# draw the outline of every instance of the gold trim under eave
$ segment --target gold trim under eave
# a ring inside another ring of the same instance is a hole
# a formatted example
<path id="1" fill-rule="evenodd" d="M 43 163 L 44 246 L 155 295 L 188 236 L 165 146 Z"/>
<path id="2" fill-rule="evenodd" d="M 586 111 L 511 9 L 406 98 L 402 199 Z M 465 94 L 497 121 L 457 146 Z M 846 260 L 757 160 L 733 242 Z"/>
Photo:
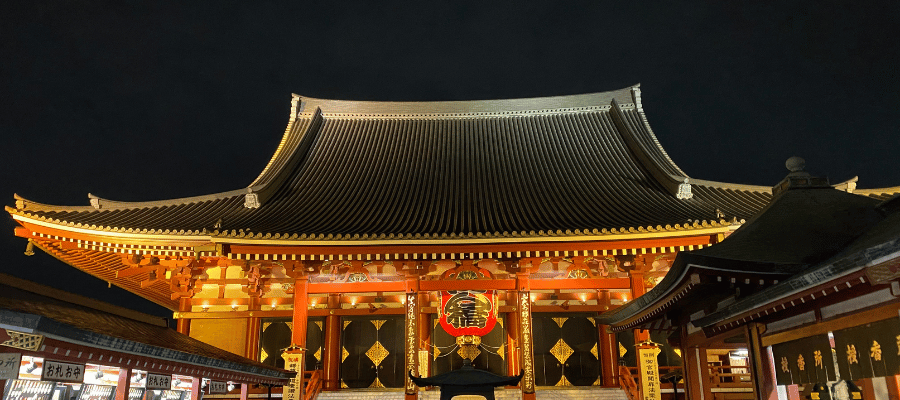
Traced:
<path id="1" fill-rule="evenodd" d="M 72 227 L 43 221 L 17 214 L 10 214 L 16 220 L 55 229 L 78 233 L 130 239 L 139 239 L 143 241 L 179 242 L 194 243 L 211 243 L 313 247 L 320 246 L 342 246 L 415 245 L 431 246 L 453 244 L 484 244 L 507 243 L 565 242 L 569 243 L 588 242 L 605 242 L 612 241 L 677 237 L 703 236 L 732 231 L 740 224 L 733 225 L 727 222 L 721 225 L 716 221 L 703 221 L 708 224 L 712 222 L 718 226 L 675 228 L 671 230 L 656 230 L 644 232 L 610 233 L 603 235 L 531 236 L 508 237 L 440 239 L 348 240 L 306 240 L 250 239 L 227 237 L 217 237 L 205 235 L 184 235 L 140 234 Z M 621 227 L 616 229 L 645 228 L 647 227 Z"/>
<path id="2" fill-rule="evenodd" d="M 431 239 L 357 240 L 291 240 L 249 239 L 226 237 L 210 237 L 210 241 L 214 243 L 258 245 L 301 246 L 306 247 L 329 246 L 353 246 L 416 245 L 431 246 L 453 244 L 466 244 L 524 243 L 547 242 L 564 242 L 568 243 L 589 242 L 602 242 L 626 240 L 651 239 L 678 237 L 705 236 L 734 230 L 740 224 L 734 225 L 729 224 L 695 228 L 691 227 L 671 230 L 665 230 L 630 233 L 611 233 L 604 235 L 535 236 L 504 237 L 482 238 Z"/>

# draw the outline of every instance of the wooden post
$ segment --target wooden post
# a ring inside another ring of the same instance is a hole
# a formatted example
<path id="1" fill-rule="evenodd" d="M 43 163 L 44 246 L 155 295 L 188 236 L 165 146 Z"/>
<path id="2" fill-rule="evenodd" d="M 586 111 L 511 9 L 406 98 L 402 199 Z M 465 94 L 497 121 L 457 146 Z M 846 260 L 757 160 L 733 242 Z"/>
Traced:
<path id="1" fill-rule="evenodd" d="M 339 390 L 340 354 L 340 348 L 341 328 L 340 317 L 333 313 L 333 309 L 340 309 L 340 296 L 336 294 L 330 294 L 328 301 L 328 308 L 332 310 L 325 319 L 325 338 L 323 360 L 323 379 L 324 381 L 323 390 Z"/>
<path id="2" fill-rule="evenodd" d="M 772 373 L 767 351 L 762 345 L 760 337 L 760 330 L 763 326 L 758 323 L 751 323 L 745 326 L 745 335 L 747 339 L 750 365 L 752 373 L 751 377 L 755 394 L 756 400 L 773 400 L 777 399 L 777 392 L 774 374 Z"/>
<path id="3" fill-rule="evenodd" d="M 185 318 L 181 318 L 177 319 L 177 331 L 182 334 L 189 336 L 190 332 L 190 319 Z M 179 299 L 179 303 L 178 310 L 181 312 L 189 312 L 193 309 L 191 309 L 190 297 L 183 297 Z"/>
<path id="4" fill-rule="evenodd" d="M 240 400 L 248 400 L 249 390 L 249 385 L 246 383 L 241 383 L 241 387 Z"/>
<path id="5" fill-rule="evenodd" d="M 618 349 L 615 334 L 611 333 L 608 325 L 603 325 L 597 324 L 598 329 L 600 357 L 600 372 L 602 379 L 603 387 L 619 387 L 618 362 Z M 605 306 L 607 311 L 611 305 L 609 291 L 602 291 L 598 293 L 598 305 Z"/>
<path id="6" fill-rule="evenodd" d="M 114 400 L 127 400 L 130 387 L 131 375 L 131 368 L 120 368 L 118 378 Z"/>
<path id="7" fill-rule="evenodd" d="M 706 348 L 695 346 L 685 346 L 683 349 L 683 375 L 688 398 L 699 400 L 713 400 L 711 389 Z"/>
<path id="8" fill-rule="evenodd" d="M 251 316 L 247 320 L 247 343 L 245 357 L 255 361 L 260 361 L 260 341 L 261 321 L 259 317 Z M 255 313 L 251 312 L 250 314 L 252 315 Z"/>
<path id="9" fill-rule="evenodd" d="M 202 376 L 193 376 L 192 379 L 191 391 L 191 395 L 190 400 L 200 400 L 202 396 L 201 397 L 202 385 L 202 380 L 203 380 Z M 115 399 L 118 400 L 120 399 Z"/>
<path id="10" fill-rule="evenodd" d="M 888 393 L 888 397 L 892 399 L 900 399 L 900 376 L 896 375 L 891 375 L 893 376 L 888 376 L 884 378 L 886 383 Z"/>
<path id="11" fill-rule="evenodd" d="M 308 317 L 308 276 L 304 276 L 296 277 L 294 285 L 294 299 L 292 320 L 293 322 L 293 327 L 291 339 L 291 343 L 296 347 L 305 348 L 306 344 Z"/>
<path id="12" fill-rule="evenodd" d="M 519 316 L 520 359 L 523 365 L 524 375 L 521 381 L 522 400 L 535 400 L 533 344 L 530 288 L 527 274 L 517 274 L 517 288 L 519 295 L 517 309 Z"/>
<path id="13" fill-rule="evenodd" d="M 644 275 L 642 271 L 633 270 L 629 271 L 631 295 L 632 297 L 628 301 L 632 301 L 646 293 L 646 289 L 644 282 Z M 634 342 L 637 344 L 646 341 L 650 339 L 649 331 L 645 330 L 634 330 Z"/>
<path id="14" fill-rule="evenodd" d="M 507 292 L 507 304 L 513 305 L 513 311 L 506 314 L 507 338 L 507 347 L 506 351 L 507 365 L 507 376 L 513 376 L 518 375 L 522 369 L 521 362 L 518 349 L 520 345 L 519 334 L 520 320 L 516 305 L 519 293 L 513 290 Z"/>

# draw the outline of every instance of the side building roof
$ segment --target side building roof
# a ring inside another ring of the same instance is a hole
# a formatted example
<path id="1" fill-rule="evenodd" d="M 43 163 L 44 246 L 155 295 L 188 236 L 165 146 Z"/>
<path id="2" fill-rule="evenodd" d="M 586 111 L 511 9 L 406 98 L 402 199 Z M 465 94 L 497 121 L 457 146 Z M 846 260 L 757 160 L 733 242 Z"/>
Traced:
<path id="1" fill-rule="evenodd" d="M 700 221 L 716 224 L 750 218 L 771 199 L 770 187 L 727 184 L 691 179 L 670 159 L 652 132 L 642 108 L 638 86 L 594 94 L 525 99 L 452 102 L 360 102 L 294 97 L 289 124 L 273 157 L 256 180 L 244 189 L 198 197 L 150 202 L 122 203 L 90 196 L 92 206 L 70 207 L 39 204 L 16 196 L 16 208 L 6 207 L 13 215 L 55 225 L 96 231 L 202 237 L 281 238 L 312 240 L 442 237 L 529 237 L 549 235 L 592 235 L 641 229 L 675 230 L 689 229 Z"/>

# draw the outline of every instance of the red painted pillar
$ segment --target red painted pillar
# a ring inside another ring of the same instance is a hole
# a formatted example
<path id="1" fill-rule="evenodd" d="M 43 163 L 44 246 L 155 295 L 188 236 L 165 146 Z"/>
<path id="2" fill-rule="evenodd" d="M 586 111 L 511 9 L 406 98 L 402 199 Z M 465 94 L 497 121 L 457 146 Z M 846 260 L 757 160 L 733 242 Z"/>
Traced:
<path id="1" fill-rule="evenodd" d="M 647 291 L 644 282 L 644 275 L 642 271 L 633 270 L 629 271 L 631 295 L 631 299 L 628 300 L 631 301 L 641 296 Z M 650 339 L 649 331 L 643 330 L 634 330 L 635 345 Z"/>
<path id="2" fill-rule="evenodd" d="M 886 383 L 888 394 L 889 399 L 900 399 L 900 376 L 896 375 L 892 375 L 894 376 L 889 376 L 884 378 Z"/>
<path id="3" fill-rule="evenodd" d="M 295 347 L 300 347 L 305 349 L 307 332 L 308 318 L 308 276 L 301 276 L 296 279 L 294 286 L 293 322 L 293 326 L 291 342 Z"/>
<path id="4" fill-rule="evenodd" d="M 618 362 L 619 356 L 615 334 L 609 332 L 609 326 L 597 324 L 598 329 L 600 357 L 600 371 L 604 387 L 619 387 Z M 598 293 L 598 305 L 605 306 L 605 310 L 608 310 L 610 306 L 610 297 L 608 291 L 602 291 Z"/>
<path id="5" fill-rule="evenodd" d="M 192 378 L 191 393 L 190 400 L 200 400 L 202 396 L 201 397 L 202 385 L 202 380 L 203 380 L 202 376 L 193 376 Z M 115 399 L 118 400 L 120 399 Z"/>
<path id="6" fill-rule="evenodd" d="M 249 392 L 249 385 L 246 383 L 241 383 L 241 389 L 240 400 L 248 400 Z"/>
<path id="7" fill-rule="evenodd" d="M 131 375 L 131 368 L 120 368 L 118 378 L 114 400 L 127 400 L 130 387 Z"/>
<path id="8" fill-rule="evenodd" d="M 338 315 L 333 314 L 333 310 L 340 308 L 340 296 L 336 294 L 329 294 L 328 307 L 332 312 L 325 318 L 325 338 L 323 360 L 323 369 L 324 390 L 338 390 L 340 386 L 339 382 L 340 362 L 340 356 L 341 320 Z"/>
<path id="9" fill-rule="evenodd" d="M 512 290 L 507 292 L 507 304 L 514 305 L 513 310 L 505 315 L 507 330 L 507 345 L 506 354 L 508 368 L 506 373 L 510 376 L 518 375 L 522 371 L 521 361 L 519 355 L 519 348 L 520 344 L 519 337 L 519 332 L 520 322 L 518 310 L 516 306 L 517 300 L 519 295 L 518 291 Z"/>
<path id="10" fill-rule="evenodd" d="M 189 335 L 190 331 L 190 319 L 180 317 L 177 321 L 177 331 L 185 335 Z M 190 298 L 183 297 L 179 299 L 179 304 L 178 308 L 179 312 L 191 312 L 191 307 Z"/>

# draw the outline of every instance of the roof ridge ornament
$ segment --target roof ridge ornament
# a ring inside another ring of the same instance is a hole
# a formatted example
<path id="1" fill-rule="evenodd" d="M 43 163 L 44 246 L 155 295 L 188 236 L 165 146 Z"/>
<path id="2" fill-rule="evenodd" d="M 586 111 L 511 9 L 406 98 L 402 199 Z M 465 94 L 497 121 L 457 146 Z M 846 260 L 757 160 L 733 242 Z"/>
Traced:
<path id="1" fill-rule="evenodd" d="M 259 208 L 260 206 L 259 198 L 257 193 L 254 193 L 252 188 L 248 187 L 245 196 L 244 200 L 245 200 L 244 204 L 245 208 L 252 209 Z"/>
<path id="2" fill-rule="evenodd" d="M 679 184 L 677 189 L 676 198 L 685 200 L 687 199 L 691 199 L 693 196 L 690 183 L 688 178 L 684 178 L 683 183 Z"/>
<path id="3" fill-rule="evenodd" d="M 772 188 L 773 197 L 777 197 L 785 192 L 793 189 L 806 188 L 833 188 L 829 185 L 828 178 L 816 177 L 805 171 L 805 161 L 802 157 L 792 156 L 785 162 L 785 166 L 790 172 L 780 183 Z"/>
<path id="4" fill-rule="evenodd" d="M 92 207 L 98 210 L 100 210 L 101 209 L 101 205 L 100 198 L 90 193 L 88 193 L 89 201 Z"/>

